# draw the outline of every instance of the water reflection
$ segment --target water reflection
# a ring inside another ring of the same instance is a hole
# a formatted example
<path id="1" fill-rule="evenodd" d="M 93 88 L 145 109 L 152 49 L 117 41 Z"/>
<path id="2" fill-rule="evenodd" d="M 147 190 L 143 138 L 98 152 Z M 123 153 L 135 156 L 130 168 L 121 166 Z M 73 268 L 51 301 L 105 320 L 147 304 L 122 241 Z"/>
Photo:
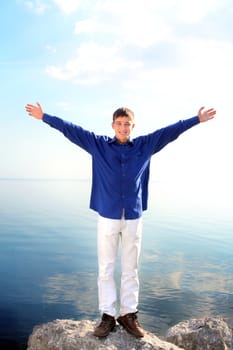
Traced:
<path id="1" fill-rule="evenodd" d="M 184 271 L 178 271 L 158 273 L 148 272 L 141 273 L 140 303 L 139 308 L 140 314 L 140 320 L 145 328 L 159 335 L 163 335 L 169 326 L 173 325 L 185 319 L 215 315 L 224 314 L 228 315 L 232 313 L 233 307 L 233 294 L 229 293 L 233 291 L 233 283 L 229 275 L 223 273 L 223 271 L 217 266 L 212 265 L 210 268 L 217 271 L 215 272 L 198 271 L 198 275 L 194 270 L 187 273 Z M 73 306 L 73 310 L 72 315 L 78 319 L 83 317 L 90 318 L 94 318 L 99 317 L 98 308 L 98 297 L 97 292 L 96 273 L 73 273 L 69 274 L 57 274 L 49 277 L 43 286 L 43 304 L 68 304 Z M 119 270 L 118 272 L 118 290 L 119 288 Z"/>
<path id="2" fill-rule="evenodd" d="M 213 272 L 203 271 L 199 269 L 189 269 L 189 264 L 185 265 L 186 269 L 170 272 L 149 272 L 141 274 L 141 288 L 140 309 L 142 313 L 142 320 L 149 330 L 158 334 L 164 333 L 168 327 L 177 323 L 185 319 L 196 317 L 201 317 L 213 315 L 231 315 L 233 308 L 233 283 L 232 278 L 216 265 L 207 266 Z"/>
<path id="3" fill-rule="evenodd" d="M 43 286 L 44 293 L 43 294 L 43 302 L 49 304 L 56 304 L 63 303 L 72 304 L 75 309 L 78 315 L 85 315 L 88 317 L 99 316 L 98 311 L 98 307 L 97 303 L 98 299 L 97 288 L 97 278 L 96 274 L 92 273 L 73 273 L 69 274 L 59 274 L 49 277 Z"/>

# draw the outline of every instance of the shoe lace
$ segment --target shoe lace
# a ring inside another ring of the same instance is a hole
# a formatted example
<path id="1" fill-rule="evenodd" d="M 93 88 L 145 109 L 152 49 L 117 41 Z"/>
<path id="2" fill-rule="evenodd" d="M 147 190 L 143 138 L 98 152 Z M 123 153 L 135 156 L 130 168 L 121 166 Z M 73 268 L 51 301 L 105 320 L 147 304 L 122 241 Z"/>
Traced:
<path id="1" fill-rule="evenodd" d="M 137 313 L 130 313 L 127 315 L 127 319 L 128 318 L 132 320 L 138 325 L 139 325 L 138 318 L 137 317 Z"/>
<path id="2" fill-rule="evenodd" d="M 140 323 L 138 321 L 137 312 L 133 312 L 135 313 L 128 314 L 127 317 L 129 319 L 133 321 L 136 326 L 141 327 Z"/>

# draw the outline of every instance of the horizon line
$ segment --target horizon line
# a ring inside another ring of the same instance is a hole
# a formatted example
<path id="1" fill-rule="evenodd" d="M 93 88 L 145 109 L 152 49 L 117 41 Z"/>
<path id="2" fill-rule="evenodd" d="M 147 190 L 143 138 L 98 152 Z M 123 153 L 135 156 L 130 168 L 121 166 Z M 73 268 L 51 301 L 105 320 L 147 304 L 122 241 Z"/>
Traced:
<path id="1" fill-rule="evenodd" d="M 92 179 L 90 178 L 46 178 L 48 177 L 42 178 L 44 177 L 39 178 L 35 178 L 19 177 L 0 177 L 0 181 L 34 181 L 68 181 L 88 181 Z"/>

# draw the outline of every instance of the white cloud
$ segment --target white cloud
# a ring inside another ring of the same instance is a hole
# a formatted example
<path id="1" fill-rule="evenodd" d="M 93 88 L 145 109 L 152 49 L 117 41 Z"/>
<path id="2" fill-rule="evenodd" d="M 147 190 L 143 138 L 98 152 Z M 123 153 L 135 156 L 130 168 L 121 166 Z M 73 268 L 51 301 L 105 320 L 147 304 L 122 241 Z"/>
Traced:
<path id="1" fill-rule="evenodd" d="M 53 0 L 53 1 L 60 9 L 61 10 L 67 14 L 70 14 L 74 12 L 78 9 L 79 6 L 82 1 L 83 0 Z"/>
<path id="2" fill-rule="evenodd" d="M 156 43 L 160 42 L 164 40 L 169 40 L 172 36 L 172 30 L 169 24 L 166 23 L 162 17 L 158 15 L 154 17 L 153 13 L 146 13 L 146 11 L 141 12 L 139 7 L 138 11 L 134 13 L 134 15 L 130 21 L 128 18 L 122 18 L 122 22 L 117 31 L 117 37 L 122 40 L 125 45 L 130 45 L 137 46 L 143 48 L 149 47 Z"/>
<path id="3" fill-rule="evenodd" d="M 216 67 L 220 68 L 221 74 L 225 75 L 227 70 L 232 71 L 231 66 L 233 55 L 233 48 L 231 43 L 204 38 L 194 30 L 190 36 L 185 32 L 180 31 L 176 34 L 177 26 L 185 30 L 187 22 L 191 25 L 202 23 L 204 18 L 217 11 L 221 4 L 216 0 L 196 1 L 191 4 L 184 0 L 171 0 L 163 1 L 145 0 L 142 4 L 141 0 L 99 0 L 92 3 L 87 2 L 86 9 L 88 8 L 86 19 L 78 20 L 75 25 L 75 34 L 79 35 L 78 47 L 72 59 L 68 58 L 64 65 L 59 66 L 55 64 L 48 67 L 46 71 L 49 76 L 58 79 L 68 80 L 81 84 L 95 84 L 116 79 L 121 80 L 124 87 L 132 87 L 159 86 L 163 89 L 164 83 L 174 86 L 173 82 L 182 81 L 186 82 L 190 77 L 194 83 L 192 85 L 197 87 L 201 84 L 200 77 L 211 78 Z M 80 1 L 68 1 L 54 0 L 54 2 L 66 12 L 72 11 L 84 3 Z M 88 40 L 80 34 L 88 34 Z"/>
<path id="4" fill-rule="evenodd" d="M 96 25 L 95 21 L 91 20 L 92 19 L 88 19 L 86 20 L 78 21 L 75 25 L 75 34 L 85 33 L 89 33 L 97 31 L 96 30 Z"/>
<path id="5" fill-rule="evenodd" d="M 106 1 L 97 1 L 95 8 L 96 12 L 103 13 L 107 16 L 113 17 L 117 17 L 124 22 L 128 21 L 128 27 L 135 27 L 136 22 L 138 27 L 144 30 L 143 26 L 152 23 L 156 26 L 159 18 L 159 22 L 166 20 L 166 22 L 173 21 L 181 21 L 187 23 L 196 23 L 202 20 L 207 15 L 223 5 L 223 1 L 215 0 L 196 0 L 195 2 L 191 2 L 184 0 L 146 0 L 143 2 L 140 0 L 120 0 L 116 1 L 112 0 Z"/>
<path id="6" fill-rule="evenodd" d="M 187 85 L 191 84 L 194 89 L 205 92 L 205 87 L 208 86 L 209 92 L 217 89 L 213 81 L 219 84 L 224 84 L 224 80 L 233 75 L 232 63 L 233 59 L 233 44 L 228 42 L 222 42 L 214 40 L 204 40 L 190 39 L 184 43 L 180 40 L 176 40 L 174 44 L 180 58 L 180 62 L 168 66 L 157 63 L 147 65 L 143 58 L 133 57 L 125 54 L 124 47 L 117 43 L 112 46 L 103 46 L 97 43 L 87 43 L 83 44 L 77 49 L 75 57 L 69 60 L 62 66 L 58 66 L 54 65 L 47 68 L 47 74 L 55 79 L 68 80 L 80 84 L 96 84 L 111 80 L 120 81 L 122 86 L 128 89 L 149 88 L 149 87 L 163 91 L 175 89 L 179 81 L 179 90 L 185 92 Z"/>
<path id="7" fill-rule="evenodd" d="M 186 44 L 184 55 L 186 55 L 186 60 L 188 60 L 189 64 L 193 65 L 194 64 L 203 67 L 207 70 L 212 70 L 218 68 L 225 70 L 232 69 L 233 53 L 233 44 L 227 41 L 207 40 L 194 39 L 192 40 L 188 40 Z"/>
<path id="8" fill-rule="evenodd" d="M 78 48 L 76 57 L 71 60 L 68 60 L 64 67 L 51 66 L 47 68 L 47 73 L 51 76 L 58 79 L 67 80 L 71 80 L 74 82 L 83 84 L 90 83 L 99 83 L 106 80 L 110 80 L 112 76 L 121 72 L 125 70 L 129 71 L 141 66 L 140 62 L 136 60 L 132 61 L 128 61 L 123 58 L 119 49 L 117 46 L 107 47 L 102 46 L 94 43 L 88 43 L 83 45 Z"/>
<path id="9" fill-rule="evenodd" d="M 48 7 L 49 9 L 49 5 L 47 4 L 42 0 L 37 0 L 33 1 L 25 1 L 24 4 L 30 9 L 34 11 L 38 14 L 43 14 Z"/>
<path id="10" fill-rule="evenodd" d="M 101 1 L 97 2 L 95 8 L 94 8 L 97 25 L 96 26 L 102 34 L 112 35 L 115 40 L 119 40 L 126 45 L 135 45 L 141 47 L 146 47 L 151 45 L 158 41 L 170 38 L 171 34 L 171 26 L 163 19 L 165 18 L 159 10 L 160 7 L 157 1 L 148 0 L 144 3 L 136 0 L 114 1 L 108 0 L 110 1 Z"/>
<path id="11" fill-rule="evenodd" d="M 198 0 L 190 2 L 191 1 L 181 0 L 171 0 L 169 1 L 170 5 L 167 9 L 168 13 L 170 12 L 176 19 L 177 21 L 181 21 L 187 23 L 196 23 L 196 24 L 204 19 L 210 12 L 214 11 L 223 3 L 218 0 Z M 162 2 L 160 6 L 164 8 L 163 3 Z M 169 8 L 173 10 L 170 10 L 169 12 Z"/>
<path id="12" fill-rule="evenodd" d="M 53 2 L 63 13 L 70 14 L 76 11 L 84 0 L 52 0 L 48 1 L 44 0 L 25 0 L 24 2 L 25 6 L 39 14 L 44 14 L 45 11 L 49 8 L 51 8 Z"/>

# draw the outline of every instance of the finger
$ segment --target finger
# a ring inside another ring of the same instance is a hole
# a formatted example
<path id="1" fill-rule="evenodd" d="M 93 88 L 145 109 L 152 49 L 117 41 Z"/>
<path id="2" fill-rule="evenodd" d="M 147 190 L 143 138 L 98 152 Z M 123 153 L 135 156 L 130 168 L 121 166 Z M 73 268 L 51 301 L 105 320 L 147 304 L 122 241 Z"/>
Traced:
<path id="1" fill-rule="evenodd" d="M 42 109 L 40 103 L 38 102 L 36 102 L 36 105 L 41 109 Z"/>
<path id="2" fill-rule="evenodd" d="M 209 109 L 206 111 L 206 113 L 211 114 L 215 114 L 216 112 L 217 111 L 213 108 Z"/>
<path id="3" fill-rule="evenodd" d="M 25 108 L 27 112 L 31 111 L 33 109 L 30 107 L 26 106 Z"/>
<path id="4" fill-rule="evenodd" d="M 203 106 L 199 109 L 198 114 L 198 115 L 201 114 L 201 113 L 204 109 L 206 107 Z"/>

